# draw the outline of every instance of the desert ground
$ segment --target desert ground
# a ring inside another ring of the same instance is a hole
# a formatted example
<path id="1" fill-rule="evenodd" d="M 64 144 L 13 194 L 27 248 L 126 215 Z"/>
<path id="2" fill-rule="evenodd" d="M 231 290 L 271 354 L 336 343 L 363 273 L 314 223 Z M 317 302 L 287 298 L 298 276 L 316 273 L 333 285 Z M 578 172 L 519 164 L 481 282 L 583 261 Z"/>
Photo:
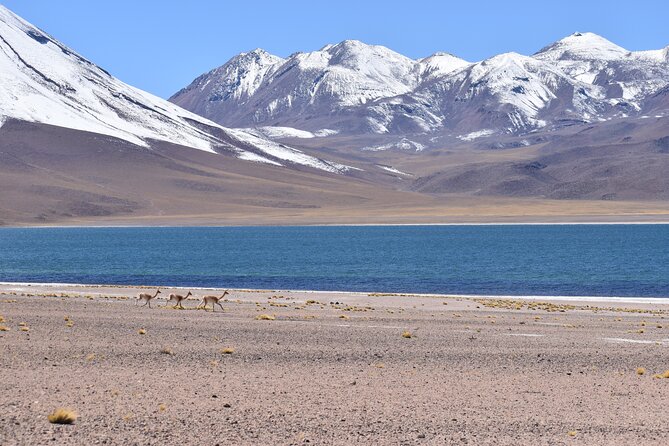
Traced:
<path id="1" fill-rule="evenodd" d="M 369 444 L 576 445 L 667 445 L 669 438 L 666 409 L 669 403 L 669 379 L 661 377 L 669 367 L 669 306 L 664 299 L 653 303 L 433 296 L 243 290 L 233 290 L 215 311 L 195 310 L 200 296 L 222 291 L 193 289 L 194 296 L 183 303 L 184 310 L 174 309 L 158 298 L 142 308 L 133 297 L 142 292 L 155 292 L 155 288 L 0 284 L 0 356 L 0 445 L 93 444 L 162 445 L 176 444 L 227 445 Z M 70 408 L 79 415 L 72 425 L 51 424 L 46 417 L 58 408 Z M 161 298 L 188 290 L 161 288 Z"/>

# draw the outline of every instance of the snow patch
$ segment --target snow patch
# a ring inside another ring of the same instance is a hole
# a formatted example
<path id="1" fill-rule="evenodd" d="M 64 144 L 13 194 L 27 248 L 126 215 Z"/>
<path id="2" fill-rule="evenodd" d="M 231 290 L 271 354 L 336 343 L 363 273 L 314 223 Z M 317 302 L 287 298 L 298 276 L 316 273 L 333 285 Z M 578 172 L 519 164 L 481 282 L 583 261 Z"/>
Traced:
<path id="1" fill-rule="evenodd" d="M 228 131 L 238 142 L 248 144 L 258 149 L 270 157 L 296 164 L 306 166 L 325 171 L 335 173 L 343 173 L 354 168 L 341 164 L 327 161 L 308 155 L 301 151 L 265 138 L 261 133 L 236 129 L 228 129 Z"/>
<path id="2" fill-rule="evenodd" d="M 401 140 L 381 145 L 373 146 L 369 146 L 363 147 L 359 150 L 368 151 L 383 151 L 387 150 L 394 149 L 409 151 L 414 151 L 418 152 L 423 150 L 426 148 L 423 144 L 410 140 L 406 138 L 402 138 Z"/>
<path id="3" fill-rule="evenodd" d="M 471 141 L 480 138 L 489 136 L 495 133 L 495 131 L 491 129 L 485 129 L 477 131 L 476 131 L 469 133 L 465 135 L 460 135 L 456 137 L 459 139 L 465 141 Z"/>
<path id="4" fill-rule="evenodd" d="M 272 126 L 265 126 L 261 127 L 242 129 L 251 132 L 255 130 L 260 133 L 269 138 L 277 139 L 288 138 L 296 138 L 307 139 L 323 137 L 335 135 L 339 132 L 331 129 L 323 129 L 311 132 L 290 127 Z"/>
<path id="5" fill-rule="evenodd" d="M 284 166 L 279 163 L 251 152 L 243 151 L 238 152 L 238 158 L 244 160 L 254 162 L 269 164 L 279 166 Z"/>
<path id="6" fill-rule="evenodd" d="M 648 344 L 666 344 L 669 340 L 665 339 L 656 341 L 650 340 L 629 339 L 627 338 L 601 338 L 604 340 L 610 342 L 621 343 L 625 343 Z"/>
<path id="7" fill-rule="evenodd" d="M 392 167 L 388 166 L 381 165 L 377 165 L 377 167 L 378 167 L 389 172 L 401 175 L 409 176 L 413 176 L 414 175 L 409 173 L 403 172 L 401 171 Z"/>
<path id="8" fill-rule="evenodd" d="M 317 137 L 324 137 L 337 135 L 339 132 L 338 130 L 330 129 L 321 129 L 316 131 L 315 130 L 314 135 Z"/>

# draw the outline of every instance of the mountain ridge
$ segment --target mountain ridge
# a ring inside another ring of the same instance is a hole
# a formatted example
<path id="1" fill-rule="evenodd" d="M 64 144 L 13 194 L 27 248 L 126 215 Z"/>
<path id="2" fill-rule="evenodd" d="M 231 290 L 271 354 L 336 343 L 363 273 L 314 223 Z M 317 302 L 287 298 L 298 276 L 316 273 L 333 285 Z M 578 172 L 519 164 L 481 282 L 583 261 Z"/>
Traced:
<path id="1" fill-rule="evenodd" d="M 596 34 L 577 32 L 546 46 L 529 56 L 512 53 L 501 54 L 476 62 L 469 62 L 447 53 L 436 53 L 425 58 L 411 59 L 382 46 L 351 40 L 326 45 L 319 50 L 307 53 L 296 53 L 284 59 L 277 56 L 266 65 L 263 77 L 243 102 L 235 100 L 235 89 L 226 95 L 214 94 L 228 78 L 219 76 L 221 68 L 232 69 L 238 62 L 237 55 L 220 67 L 202 75 L 195 82 L 176 93 L 170 100 L 210 119 L 238 127 L 292 127 L 299 131 L 315 132 L 325 128 L 349 135 L 386 134 L 408 137 L 412 135 L 456 136 L 484 130 L 490 135 L 527 133 L 544 128 L 558 128 L 576 122 L 592 122 L 643 115 L 645 103 L 669 84 L 668 47 L 659 50 L 629 51 Z M 485 70 L 502 74 L 482 79 L 473 85 L 463 80 Z M 340 60 L 332 55 L 342 50 L 347 56 Z M 201 91 L 200 86 L 205 81 L 208 91 Z M 528 86 L 525 79 L 533 79 L 533 85 Z"/>

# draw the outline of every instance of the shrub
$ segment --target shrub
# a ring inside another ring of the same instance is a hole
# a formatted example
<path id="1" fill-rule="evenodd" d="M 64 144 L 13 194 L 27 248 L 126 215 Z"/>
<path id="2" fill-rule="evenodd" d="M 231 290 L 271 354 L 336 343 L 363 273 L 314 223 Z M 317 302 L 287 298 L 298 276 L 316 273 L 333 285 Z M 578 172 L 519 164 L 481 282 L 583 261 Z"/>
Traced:
<path id="1" fill-rule="evenodd" d="M 167 347 L 163 347 L 160 351 L 160 353 L 168 355 L 174 355 L 174 352 L 171 348 Z"/>
<path id="2" fill-rule="evenodd" d="M 55 424 L 73 424 L 76 420 L 78 415 L 73 410 L 66 408 L 58 408 L 48 416 L 48 422 Z"/>

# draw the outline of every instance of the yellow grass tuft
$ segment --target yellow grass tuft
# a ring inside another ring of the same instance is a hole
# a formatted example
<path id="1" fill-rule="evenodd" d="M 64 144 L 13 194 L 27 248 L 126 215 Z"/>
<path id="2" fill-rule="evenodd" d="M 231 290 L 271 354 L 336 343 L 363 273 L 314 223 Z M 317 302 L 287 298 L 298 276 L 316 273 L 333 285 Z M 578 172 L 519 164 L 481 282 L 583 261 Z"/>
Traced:
<path id="1" fill-rule="evenodd" d="M 3 332 L 10 331 L 10 328 L 5 326 L 0 326 L 0 332 Z"/>
<path id="2" fill-rule="evenodd" d="M 94 353 L 90 353 L 92 354 L 87 355 L 85 359 L 90 362 L 91 361 L 92 361 L 96 359 L 96 355 Z"/>
<path id="3" fill-rule="evenodd" d="M 577 435 L 577 431 L 570 431 L 566 434 L 571 437 L 575 437 Z"/>
<path id="4" fill-rule="evenodd" d="M 345 315 L 344 316 L 343 314 L 339 316 L 340 319 L 349 320 L 350 318 L 349 316 Z"/>
<path id="5" fill-rule="evenodd" d="M 143 328 L 142 328 L 138 330 L 138 334 L 143 335 L 147 334 L 146 333 L 146 330 Z"/>
<path id="6" fill-rule="evenodd" d="M 221 353 L 225 355 L 233 354 L 235 351 L 235 349 L 231 347 L 228 347 L 221 349 Z"/>
<path id="7" fill-rule="evenodd" d="M 172 356 L 175 354 L 173 350 L 169 347 L 163 347 L 160 351 L 160 353 Z"/>
<path id="8" fill-rule="evenodd" d="M 0 323 L 4 323 L 5 321 L 5 320 L 4 316 L 0 315 Z"/>
<path id="9" fill-rule="evenodd" d="M 48 422 L 55 424 L 73 424 L 76 420 L 78 416 L 76 412 L 71 409 L 67 408 L 58 408 L 48 416 Z"/>
<path id="10" fill-rule="evenodd" d="M 27 332 L 29 331 L 29 327 L 25 326 L 21 326 L 20 329 L 20 331 Z"/>
<path id="11" fill-rule="evenodd" d="M 266 314 L 261 314 L 255 317 L 256 320 L 263 320 L 272 321 L 276 319 L 275 316 Z"/>
<path id="12" fill-rule="evenodd" d="M 66 321 L 66 322 L 70 320 L 69 316 L 64 316 L 64 321 Z"/>
<path id="13" fill-rule="evenodd" d="M 636 374 L 640 376 L 645 374 L 646 372 L 645 368 L 641 367 L 638 367 L 636 370 Z"/>
<path id="14" fill-rule="evenodd" d="M 74 323 L 72 321 L 68 321 L 66 325 L 66 327 L 70 328 L 73 327 Z"/>
<path id="15" fill-rule="evenodd" d="M 27 326 L 27 323 L 25 322 L 20 322 L 18 325 L 21 327 Z"/>
<path id="16" fill-rule="evenodd" d="M 401 336 L 404 338 L 412 338 L 412 336 L 413 336 L 411 332 L 407 330 L 407 331 L 402 332 Z"/>
<path id="17" fill-rule="evenodd" d="M 158 408 L 160 412 L 161 412 L 165 411 L 167 407 L 165 406 L 167 405 L 160 403 L 162 404 L 159 404 Z"/>
<path id="18" fill-rule="evenodd" d="M 661 374 L 662 379 L 663 378 L 669 378 L 669 370 L 668 370 Z"/>

